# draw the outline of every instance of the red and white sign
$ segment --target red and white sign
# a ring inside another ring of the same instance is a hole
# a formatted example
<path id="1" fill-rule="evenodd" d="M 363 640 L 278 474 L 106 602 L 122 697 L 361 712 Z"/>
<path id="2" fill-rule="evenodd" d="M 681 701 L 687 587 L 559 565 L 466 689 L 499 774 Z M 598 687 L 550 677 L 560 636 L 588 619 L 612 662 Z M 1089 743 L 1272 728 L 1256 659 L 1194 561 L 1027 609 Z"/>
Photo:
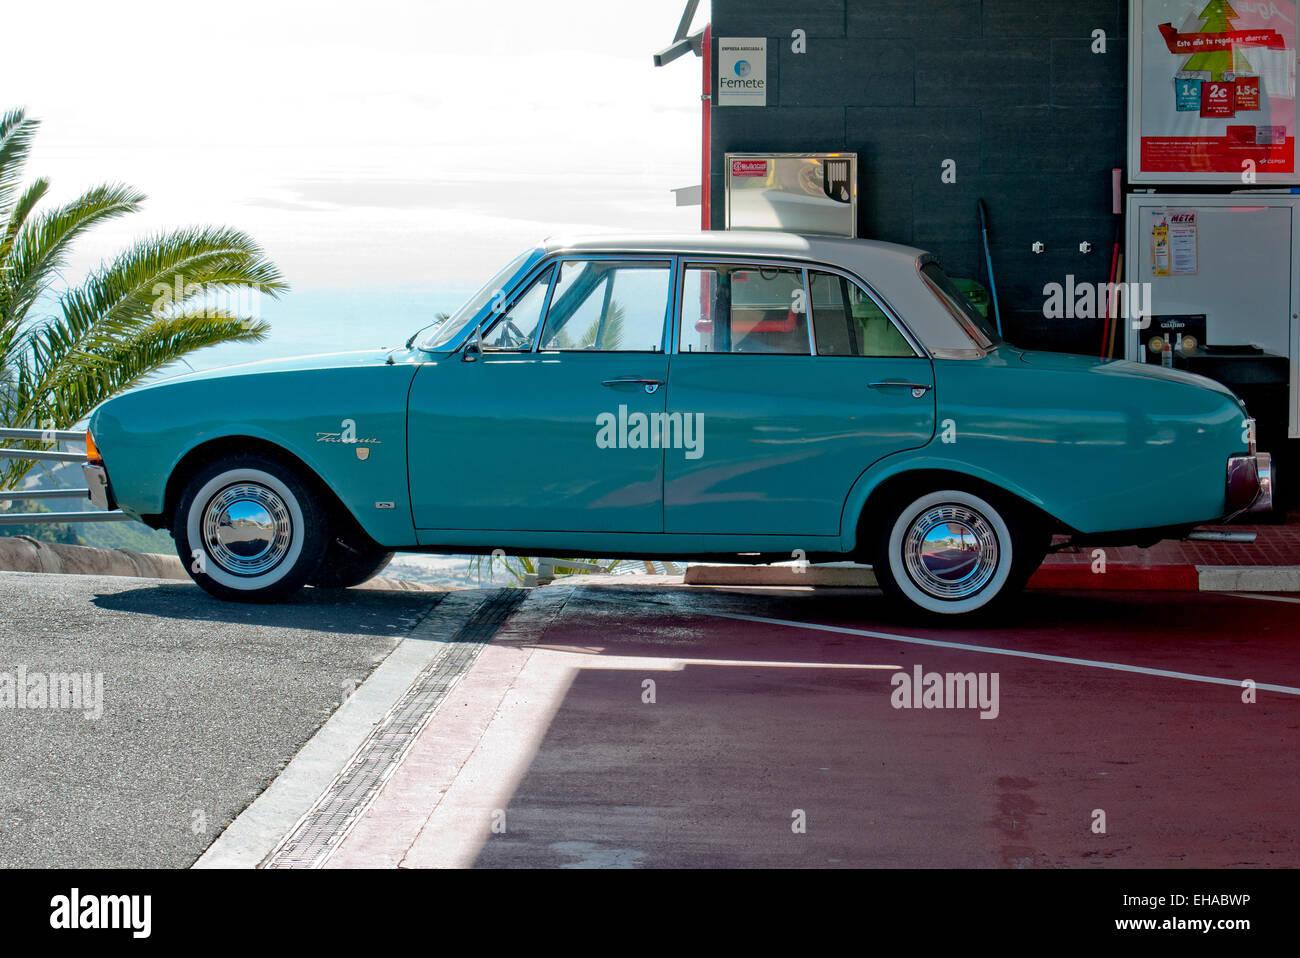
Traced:
<path id="1" fill-rule="evenodd" d="M 1130 149 L 1130 180 L 1136 183 L 1300 183 L 1296 146 L 1298 121 L 1296 89 L 1297 0 L 1131 0 Z"/>
<path id="2" fill-rule="evenodd" d="M 1209 81 L 1203 83 L 1202 87 L 1200 116 L 1205 117 L 1235 117 L 1236 103 L 1236 87 L 1234 81 Z"/>
<path id="3" fill-rule="evenodd" d="M 1258 76 L 1238 76 L 1235 81 L 1236 95 L 1236 110 L 1243 112 L 1261 111 L 1261 85 Z"/>
<path id="4" fill-rule="evenodd" d="M 731 172 L 732 177 L 766 177 L 768 173 L 768 162 L 764 160 L 745 160 L 737 159 L 732 161 Z"/>

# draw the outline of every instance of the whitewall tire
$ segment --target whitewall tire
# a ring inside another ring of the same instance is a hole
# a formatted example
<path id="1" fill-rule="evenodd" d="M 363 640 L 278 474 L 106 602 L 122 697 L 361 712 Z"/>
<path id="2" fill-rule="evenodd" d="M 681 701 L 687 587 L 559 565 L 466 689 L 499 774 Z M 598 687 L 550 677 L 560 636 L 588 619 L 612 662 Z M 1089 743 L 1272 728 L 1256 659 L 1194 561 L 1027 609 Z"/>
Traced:
<path id="1" fill-rule="evenodd" d="M 196 583 L 218 598 L 257 602 L 280 600 L 298 589 L 316 572 L 328 541 L 327 517 L 310 488 L 293 468 L 269 456 L 251 453 L 227 457 L 200 470 L 190 480 L 180 498 L 172 524 L 179 557 Z"/>
<path id="2" fill-rule="evenodd" d="M 1008 509 L 1000 508 L 985 498 L 964 490 L 952 488 L 928 492 L 909 500 L 884 524 L 873 564 L 880 587 L 889 596 L 923 612 L 945 616 L 967 615 L 989 608 L 1007 592 L 1020 588 L 1018 551 L 1022 546 L 1017 517 Z"/>

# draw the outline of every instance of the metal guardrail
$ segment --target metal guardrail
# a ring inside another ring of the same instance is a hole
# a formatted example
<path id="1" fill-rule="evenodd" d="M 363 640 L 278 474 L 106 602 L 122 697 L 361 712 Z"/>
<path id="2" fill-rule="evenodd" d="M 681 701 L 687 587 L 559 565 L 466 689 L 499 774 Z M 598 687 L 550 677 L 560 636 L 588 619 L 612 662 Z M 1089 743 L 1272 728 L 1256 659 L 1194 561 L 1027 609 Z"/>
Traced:
<path id="1" fill-rule="evenodd" d="M 86 453 L 58 450 L 58 445 L 65 442 L 85 442 L 85 433 L 80 431 L 0 428 L 0 440 L 13 440 L 54 444 L 56 449 L 30 449 L 5 446 L 0 448 L 0 459 L 9 459 L 85 463 Z M 0 526 L 10 525 L 101 522 L 130 520 L 130 517 L 118 510 L 109 511 L 92 510 L 81 512 L 14 513 L 0 512 Z M 11 490 L 0 492 L 0 502 L 27 500 L 88 498 L 90 490 L 83 488 L 68 488 L 25 491 Z"/>

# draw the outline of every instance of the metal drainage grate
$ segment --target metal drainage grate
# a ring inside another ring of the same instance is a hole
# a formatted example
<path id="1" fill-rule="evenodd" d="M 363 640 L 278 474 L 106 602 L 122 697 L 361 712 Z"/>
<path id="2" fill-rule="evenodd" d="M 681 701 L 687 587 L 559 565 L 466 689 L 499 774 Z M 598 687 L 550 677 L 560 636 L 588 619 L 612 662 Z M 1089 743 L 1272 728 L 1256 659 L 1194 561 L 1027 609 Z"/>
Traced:
<path id="1" fill-rule="evenodd" d="M 415 634 L 445 645 L 348 761 L 346 766 L 311 808 L 262 864 L 264 868 L 320 868 L 337 848 L 405 756 L 442 701 L 473 664 L 479 653 L 529 592 L 521 589 L 499 589 L 485 599 L 478 592 L 449 593 Z M 452 632 L 456 622 L 464 623 Z"/>

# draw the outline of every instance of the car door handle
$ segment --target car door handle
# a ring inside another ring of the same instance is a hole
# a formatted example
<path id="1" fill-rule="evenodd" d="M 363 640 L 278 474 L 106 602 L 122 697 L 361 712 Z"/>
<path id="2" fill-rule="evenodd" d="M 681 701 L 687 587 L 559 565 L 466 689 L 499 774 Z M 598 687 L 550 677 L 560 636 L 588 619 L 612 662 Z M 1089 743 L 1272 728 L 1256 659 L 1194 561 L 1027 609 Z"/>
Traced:
<path id="1" fill-rule="evenodd" d="M 652 394 L 658 390 L 665 382 L 653 379 L 631 378 L 621 378 L 619 379 L 611 379 L 602 381 L 602 385 L 609 387 L 613 387 L 621 385 L 643 385 L 647 394 Z"/>
<path id="2" fill-rule="evenodd" d="M 934 387 L 929 384 L 895 381 L 880 381 L 868 383 L 868 388 L 875 389 L 889 387 L 904 388 L 911 389 L 915 395 L 919 393 L 918 397 Z"/>

